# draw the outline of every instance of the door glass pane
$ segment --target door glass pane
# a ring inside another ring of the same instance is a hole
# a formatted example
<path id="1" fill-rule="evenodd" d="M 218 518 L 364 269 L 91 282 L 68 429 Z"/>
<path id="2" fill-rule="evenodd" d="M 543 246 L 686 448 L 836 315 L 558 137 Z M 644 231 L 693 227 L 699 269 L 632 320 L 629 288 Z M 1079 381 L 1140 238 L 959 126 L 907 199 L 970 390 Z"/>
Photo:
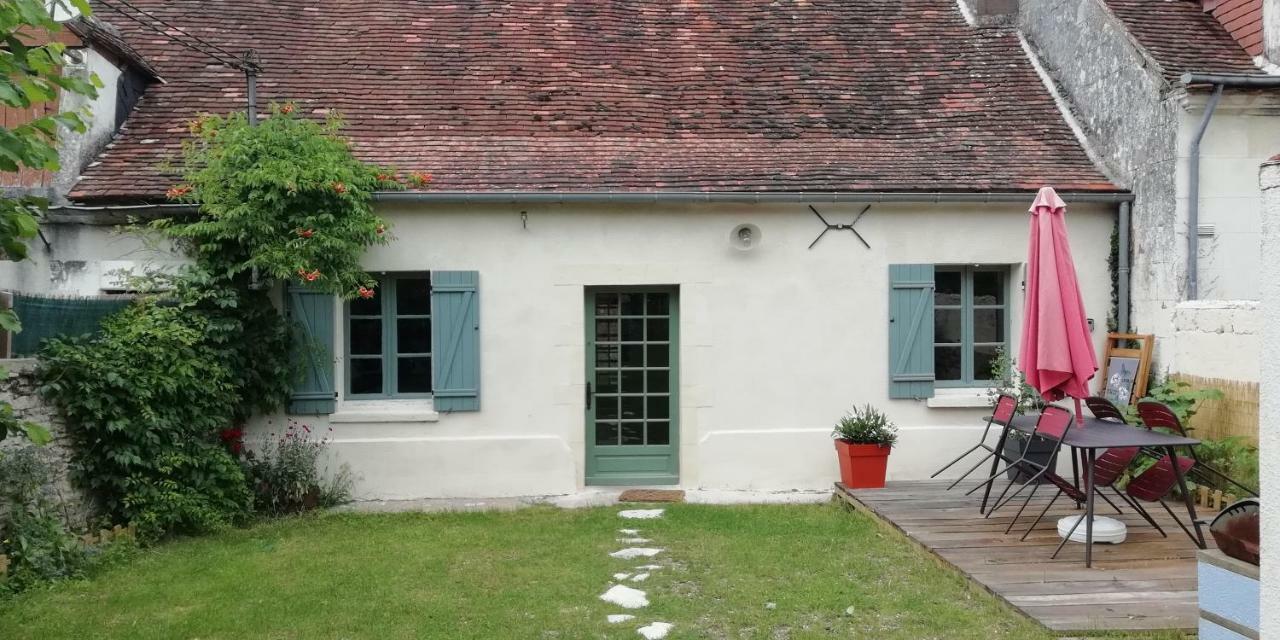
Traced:
<path id="1" fill-rule="evenodd" d="M 380 297 L 381 288 L 376 288 L 374 297 L 366 299 L 364 298 L 356 298 L 351 300 L 349 309 L 352 316 L 377 316 L 381 315 L 381 304 Z"/>
<path id="2" fill-rule="evenodd" d="M 953 347 L 935 347 L 935 378 L 940 381 L 962 380 L 961 363 L 961 346 Z"/>
<path id="3" fill-rule="evenodd" d="M 352 319 L 349 326 L 350 334 L 350 353 L 357 355 L 374 355 L 382 353 L 382 321 L 378 319 Z"/>
<path id="4" fill-rule="evenodd" d="M 649 293 L 646 297 L 646 311 L 648 315 L 668 315 L 670 311 L 669 295 L 662 293 Z"/>
<path id="5" fill-rule="evenodd" d="M 644 398 L 640 396 L 623 396 L 621 399 L 621 417 L 624 419 L 640 419 L 644 418 Z"/>
<path id="6" fill-rule="evenodd" d="M 647 320 L 647 331 L 646 340 L 651 341 L 665 342 L 669 339 L 669 326 L 670 320 L 666 318 L 659 318 L 657 319 L 651 319 Z"/>
<path id="7" fill-rule="evenodd" d="M 624 370 L 622 373 L 622 393 L 642 393 L 644 390 L 644 372 L 641 370 Z"/>
<path id="8" fill-rule="evenodd" d="M 431 311 L 430 300 L 430 289 L 429 280 L 425 278 L 405 278 L 396 280 L 396 310 L 398 315 L 429 315 Z"/>
<path id="9" fill-rule="evenodd" d="M 618 315 L 619 309 L 618 295 L 615 293 L 600 293 L 595 295 L 595 316 L 614 316 Z"/>
<path id="10" fill-rule="evenodd" d="M 973 274 L 974 300 L 974 305 L 999 305 L 1004 303 L 1005 294 L 1004 273 L 992 271 L 978 271 Z"/>
<path id="11" fill-rule="evenodd" d="M 647 413 L 646 417 L 650 419 L 664 419 L 669 418 L 670 408 L 670 398 L 667 396 L 649 396 L 647 399 Z"/>
<path id="12" fill-rule="evenodd" d="M 596 380 L 595 393 L 604 393 L 609 394 L 618 392 L 618 371 L 597 371 L 596 376 Z"/>
<path id="13" fill-rule="evenodd" d="M 642 315 L 644 312 L 644 294 L 636 293 L 624 293 L 619 295 L 621 310 L 622 315 Z"/>
<path id="14" fill-rule="evenodd" d="M 619 345 L 596 345 L 596 367 L 617 367 L 619 363 Z"/>
<path id="15" fill-rule="evenodd" d="M 431 320 L 426 318 L 419 319 L 397 319 L 397 353 L 431 353 Z"/>
<path id="16" fill-rule="evenodd" d="M 596 320 L 596 340 L 604 342 L 613 342 L 619 340 L 619 321 L 615 319 L 607 320 Z"/>
<path id="17" fill-rule="evenodd" d="M 666 370 L 649 370 L 647 373 L 648 384 L 647 391 L 651 393 L 670 393 L 669 382 L 669 372 Z"/>
<path id="18" fill-rule="evenodd" d="M 596 438 L 595 443 L 598 445 L 618 445 L 619 429 L 618 424 L 613 422 L 598 422 L 595 424 L 596 430 Z"/>
<path id="19" fill-rule="evenodd" d="M 644 445 L 644 422 L 623 422 L 621 429 L 621 444 L 626 445 Z"/>
<path id="20" fill-rule="evenodd" d="M 624 319 L 622 322 L 622 328 L 621 333 L 623 341 L 632 342 L 639 342 L 644 340 L 643 330 L 644 328 L 644 319 Z"/>
<path id="21" fill-rule="evenodd" d="M 962 311 L 958 309 L 936 309 L 934 316 L 934 343 L 961 343 L 961 325 Z"/>
<path id="22" fill-rule="evenodd" d="M 429 393 L 431 389 L 431 357 L 402 357 L 398 359 L 397 381 L 399 393 Z"/>
<path id="23" fill-rule="evenodd" d="M 383 394 L 382 379 L 382 358 L 352 358 L 350 362 L 350 374 L 351 378 L 349 382 L 350 394 Z"/>
<path id="24" fill-rule="evenodd" d="M 647 422 L 648 440 L 648 444 L 653 445 L 666 445 L 670 444 L 670 422 L 663 421 L 659 422 Z"/>
<path id="25" fill-rule="evenodd" d="M 998 345 L 979 345 L 974 347 L 973 355 L 974 369 L 974 380 L 993 380 L 994 376 L 992 372 L 994 360 L 998 349 Z"/>
<path id="26" fill-rule="evenodd" d="M 622 345 L 622 367 L 640 367 L 644 365 L 643 361 L 644 349 L 644 345 Z"/>
<path id="27" fill-rule="evenodd" d="M 1003 342 L 1005 338 L 1005 328 L 1004 311 L 1000 309 L 974 309 L 974 342 Z"/>
<path id="28" fill-rule="evenodd" d="M 662 345 L 647 345 L 647 352 L 648 357 L 647 361 L 647 366 L 654 367 L 664 367 L 669 366 L 669 346 L 664 344 Z"/>
<path id="29" fill-rule="evenodd" d="M 618 415 L 618 396 L 597 396 L 596 401 L 597 405 L 596 414 L 596 418 L 608 420 L 617 419 Z"/>
<path id="30" fill-rule="evenodd" d="M 962 273 L 957 271 L 936 271 L 935 276 L 935 305 L 960 305 L 962 292 Z"/>

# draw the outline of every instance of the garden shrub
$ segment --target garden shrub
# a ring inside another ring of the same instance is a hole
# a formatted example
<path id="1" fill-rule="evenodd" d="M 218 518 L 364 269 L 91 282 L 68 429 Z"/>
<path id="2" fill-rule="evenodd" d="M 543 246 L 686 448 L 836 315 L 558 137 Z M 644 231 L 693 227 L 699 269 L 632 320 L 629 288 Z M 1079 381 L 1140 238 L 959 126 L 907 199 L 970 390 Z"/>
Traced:
<path id="1" fill-rule="evenodd" d="M 269 439 L 259 448 L 245 452 L 245 469 L 255 493 L 255 506 L 261 514 L 278 515 L 341 504 L 350 499 L 352 481 L 346 464 L 332 470 L 326 468 L 327 438 L 316 439 L 310 427 L 304 424 L 290 423 L 282 434 L 270 434 Z"/>
<path id="2" fill-rule="evenodd" d="M 29 445 L 0 451 L 0 534 L 0 552 L 8 555 L 11 563 L 7 579 L 0 583 L 0 591 L 21 591 L 39 583 L 78 575 L 88 566 L 89 552 L 72 533 L 68 532 L 57 510 L 57 505 L 47 490 L 51 480 L 49 464 L 43 458 L 41 449 Z"/>

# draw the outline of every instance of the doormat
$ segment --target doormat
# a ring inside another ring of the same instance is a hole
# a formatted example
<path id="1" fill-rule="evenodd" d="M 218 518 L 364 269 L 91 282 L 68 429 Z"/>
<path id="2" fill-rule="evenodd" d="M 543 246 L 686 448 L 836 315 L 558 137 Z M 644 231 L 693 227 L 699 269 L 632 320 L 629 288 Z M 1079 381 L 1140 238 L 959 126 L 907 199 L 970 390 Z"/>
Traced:
<path id="1" fill-rule="evenodd" d="M 670 503 L 683 502 L 685 497 L 685 492 L 681 490 L 630 489 L 622 492 L 619 497 L 619 502 L 642 502 L 646 503 L 655 502 L 665 502 Z"/>

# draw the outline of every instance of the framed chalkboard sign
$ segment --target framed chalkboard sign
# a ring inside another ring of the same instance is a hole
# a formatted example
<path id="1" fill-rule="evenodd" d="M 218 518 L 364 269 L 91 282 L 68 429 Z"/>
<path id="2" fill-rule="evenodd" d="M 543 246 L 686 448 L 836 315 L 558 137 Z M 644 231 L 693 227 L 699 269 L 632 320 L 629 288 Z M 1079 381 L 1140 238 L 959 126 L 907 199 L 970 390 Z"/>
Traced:
<path id="1" fill-rule="evenodd" d="M 1147 334 L 1128 334 L 1110 333 L 1107 337 L 1098 392 L 1117 406 L 1130 405 L 1145 396 L 1154 341 L 1154 336 Z"/>

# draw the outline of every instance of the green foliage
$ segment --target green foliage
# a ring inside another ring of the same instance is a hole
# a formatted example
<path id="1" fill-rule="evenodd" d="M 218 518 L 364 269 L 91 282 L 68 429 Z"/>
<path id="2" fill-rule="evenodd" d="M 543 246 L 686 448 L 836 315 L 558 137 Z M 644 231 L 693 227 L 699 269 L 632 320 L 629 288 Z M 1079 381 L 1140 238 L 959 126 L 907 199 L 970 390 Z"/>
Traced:
<path id="1" fill-rule="evenodd" d="M 270 117 L 251 127 L 241 113 L 225 117 L 203 116 L 190 124 L 195 139 L 185 146 L 183 176 L 186 183 L 168 191 L 171 199 L 200 204 L 202 214 L 195 222 L 161 221 L 157 226 L 186 245 L 199 265 L 217 278 L 238 278 L 249 272 L 280 281 L 300 279 L 318 289 L 349 298 L 376 285 L 359 263 L 368 246 L 386 242 L 386 223 L 372 212 L 372 192 L 404 187 L 392 171 L 368 166 L 352 156 L 348 142 L 339 135 L 342 122 L 334 115 L 322 123 L 294 116 L 292 105 L 272 106 Z"/>
<path id="2" fill-rule="evenodd" d="M 888 447 L 895 446 L 897 439 L 897 426 L 889 420 L 886 415 L 868 403 L 861 407 L 854 407 L 837 422 L 832 433 L 833 438 L 857 444 L 875 444 Z"/>
<path id="3" fill-rule="evenodd" d="M 43 348 L 38 372 L 42 394 L 56 404 L 67 419 L 74 445 L 73 468 L 76 480 L 95 494 L 111 519 L 135 523 L 144 537 L 153 538 L 172 533 L 202 533 L 245 519 L 251 506 L 251 495 L 237 460 L 219 443 L 218 434 L 255 411 L 277 408 L 289 394 L 288 327 L 270 306 L 265 294 L 217 285 L 197 272 L 174 282 L 170 293 L 146 297 L 106 320 L 99 337 L 53 339 Z"/>
<path id="4" fill-rule="evenodd" d="M 1200 462 L 1217 470 L 1247 487 L 1256 493 L 1259 489 L 1259 462 L 1258 449 L 1239 436 L 1230 436 L 1219 440 L 1205 439 L 1195 449 Z M 1239 488 L 1211 474 L 1198 474 L 1204 480 L 1214 480 L 1209 486 L 1227 493 L 1239 494 Z"/>
<path id="5" fill-rule="evenodd" d="M 349 471 L 345 465 L 330 473 L 324 468 L 328 439 L 315 439 L 308 425 L 290 424 L 282 434 L 274 435 L 257 450 L 246 454 L 245 463 L 246 473 L 255 492 L 255 506 L 261 514 L 278 515 L 297 512 L 315 508 L 333 506 L 349 501 L 352 483 Z"/>
<path id="6" fill-rule="evenodd" d="M 0 591 L 18 592 L 43 582 L 79 575 L 87 565 L 89 557 L 86 548 L 67 530 L 58 516 L 55 505 L 46 492 L 51 479 L 50 467 L 32 445 L 0 451 L 0 505 L 5 505 L 0 517 L 0 551 L 10 557 L 9 579 L 0 584 Z"/>
<path id="7" fill-rule="evenodd" d="M 992 376 L 996 384 L 988 392 L 988 397 L 993 409 L 1000 395 L 1005 394 L 1018 398 L 1017 414 L 1023 414 L 1029 411 L 1038 411 L 1044 403 L 1034 388 L 1027 384 L 1023 375 L 1017 368 L 1015 359 L 1010 356 L 1003 345 L 997 347 L 996 354 L 992 359 L 991 364 Z"/>
<path id="8" fill-rule="evenodd" d="M 1198 410 L 1199 404 L 1205 400 L 1219 400 L 1225 396 L 1219 389 L 1210 388 L 1196 389 L 1191 384 L 1181 381 L 1166 379 L 1150 388 L 1143 400 L 1153 400 L 1167 405 L 1177 416 L 1182 425 L 1190 432 L 1190 420 Z M 1129 424 L 1142 424 L 1137 412 L 1137 402 L 1120 408 Z"/>
<path id="9" fill-rule="evenodd" d="M 36 445 L 44 445 L 51 441 L 51 434 L 46 428 L 33 422 L 18 418 L 14 409 L 9 402 L 0 402 L 0 441 L 4 441 L 9 434 L 24 436 Z M 8 375 L 7 369 L 0 367 L 0 380 Z"/>

